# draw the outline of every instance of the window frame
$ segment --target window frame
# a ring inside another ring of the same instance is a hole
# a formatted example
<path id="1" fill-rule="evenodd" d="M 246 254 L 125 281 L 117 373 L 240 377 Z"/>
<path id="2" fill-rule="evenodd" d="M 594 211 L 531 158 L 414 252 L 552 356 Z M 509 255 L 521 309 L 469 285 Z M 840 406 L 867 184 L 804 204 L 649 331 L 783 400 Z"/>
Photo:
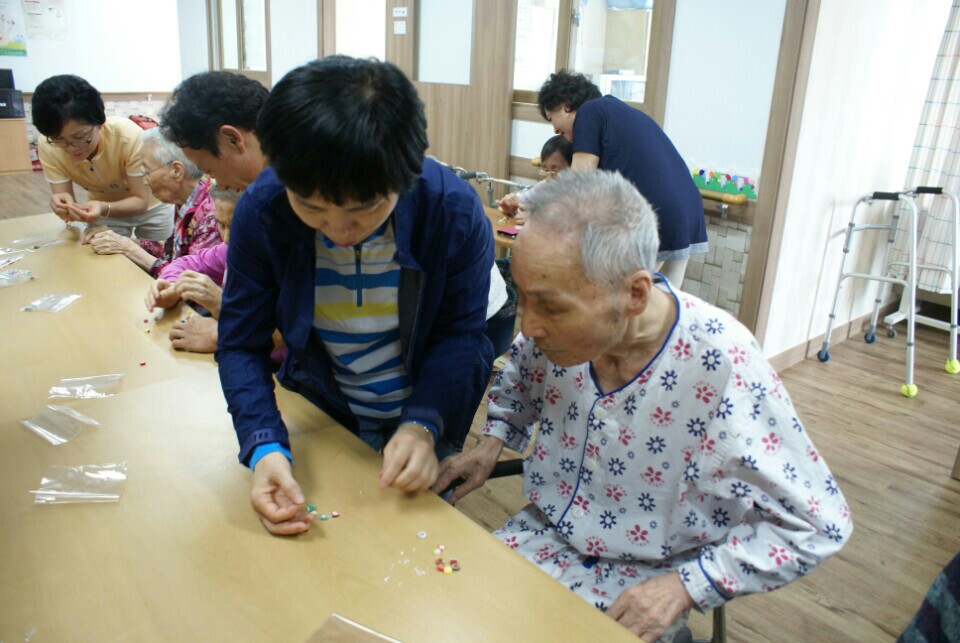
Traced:
<path id="1" fill-rule="evenodd" d="M 644 102 L 624 101 L 630 105 L 645 112 L 662 126 L 665 114 L 666 100 L 673 32 L 676 8 L 676 0 L 654 0 L 648 51 Z M 570 44 L 575 0 L 560 0 L 559 15 L 569 17 L 565 20 L 558 20 L 557 47 L 554 72 L 569 68 Z M 533 110 L 538 118 L 532 118 L 528 105 L 537 105 L 537 91 L 527 90 L 513 90 L 514 119 L 543 122 L 537 110 Z"/>
<path id="2" fill-rule="evenodd" d="M 264 18 L 266 65 L 265 71 L 243 69 L 244 51 L 243 24 L 243 0 L 207 0 L 210 50 L 209 64 L 211 69 L 238 73 L 259 82 L 269 89 L 272 85 L 272 73 L 270 23 L 270 0 L 264 0 Z M 221 6 L 225 3 L 232 3 L 236 6 L 237 24 L 237 30 L 233 35 L 237 42 L 237 56 L 240 69 L 225 66 L 223 59 L 223 48 L 224 38 L 229 36 L 223 32 L 221 21 Z"/>

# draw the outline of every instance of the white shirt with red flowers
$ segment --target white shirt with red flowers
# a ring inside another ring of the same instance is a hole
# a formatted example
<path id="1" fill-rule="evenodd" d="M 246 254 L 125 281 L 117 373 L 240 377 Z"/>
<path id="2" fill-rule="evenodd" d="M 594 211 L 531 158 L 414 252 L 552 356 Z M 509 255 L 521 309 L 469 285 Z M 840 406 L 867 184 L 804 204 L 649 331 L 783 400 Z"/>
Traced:
<path id="1" fill-rule="evenodd" d="M 785 388 L 748 330 L 727 313 L 685 293 L 678 293 L 676 322 L 661 350 L 633 381 L 615 391 L 599 391 L 588 363 L 564 369 L 553 364 L 522 334 L 514 342 L 509 363 L 501 370 L 489 394 L 488 419 L 483 432 L 499 438 L 516 451 L 525 451 L 539 422 L 532 454 L 525 464 L 524 491 L 552 532 L 584 557 L 651 568 L 675 568 L 696 605 L 706 610 L 742 594 L 770 591 L 808 573 L 824 559 L 840 550 L 852 532 L 851 513 L 835 479 L 805 432 Z M 528 528 L 532 513 L 526 510 L 523 521 L 511 520 L 497 534 L 502 540 Z M 537 551 L 519 551 L 534 561 Z"/>

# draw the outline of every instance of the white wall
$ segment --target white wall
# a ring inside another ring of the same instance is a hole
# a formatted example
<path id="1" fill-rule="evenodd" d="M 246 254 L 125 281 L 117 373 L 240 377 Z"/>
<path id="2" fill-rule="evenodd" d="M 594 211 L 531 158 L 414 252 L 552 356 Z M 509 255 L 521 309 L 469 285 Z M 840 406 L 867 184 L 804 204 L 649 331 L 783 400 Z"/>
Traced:
<path id="1" fill-rule="evenodd" d="M 70 73 L 82 76 L 101 92 L 170 92 L 181 79 L 177 0 L 98 0 L 94 2 L 65 2 L 69 36 L 67 40 L 27 39 L 27 57 L 2 57 L 0 66 L 13 69 L 17 88 L 31 93 L 39 83 L 49 76 Z"/>
<path id="2" fill-rule="evenodd" d="M 193 0 L 177 0 L 177 8 L 181 65 L 181 75 L 184 79 L 197 73 L 208 71 L 209 65 L 208 42 L 208 20 L 206 3 Z"/>
<path id="3" fill-rule="evenodd" d="M 318 57 L 318 32 L 317 3 L 300 0 L 270 0 L 271 74 L 274 85 L 289 71 Z"/>
<path id="4" fill-rule="evenodd" d="M 761 169 L 786 0 L 677 0 L 664 124 L 664 129 L 690 167 L 716 169 L 757 179 Z"/>
<path id="5" fill-rule="evenodd" d="M 897 190 L 903 188 L 921 110 L 950 7 L 948 0 L 917 0 L 906 5 L 898 0 L 848 0 L 821 2 L 789 200 L 787 206 L 782 246 L 763 351 L 769 357 L 801 344 L 825 331 L 842 252 L 842 235 L 856 199 L 877 190 Z M 837 321 L 843 323 L 870 311 L 876 290 L 871 284 L 845 284 Z M 865 258 L 881 240 L 856 246 L 855 255 Z M 878 220 L 884 211 L 876 205 L 868 215 Z M 866 259 L 859 260 L 859 268 L 870 269 Z M 873 265 L 883 263 L 879 256 Z"/>

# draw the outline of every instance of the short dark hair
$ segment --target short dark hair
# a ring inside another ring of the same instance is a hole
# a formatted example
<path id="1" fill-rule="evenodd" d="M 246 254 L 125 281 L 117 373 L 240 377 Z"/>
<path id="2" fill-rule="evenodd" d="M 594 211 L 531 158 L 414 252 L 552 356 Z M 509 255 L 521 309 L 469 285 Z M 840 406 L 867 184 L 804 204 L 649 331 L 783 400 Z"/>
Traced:
<path id="1" fill-rule="evenodd" d="M 197 73 L 182 82 L 176 87 L 170 100 L 161 112 L 161 131 L 166 139 L 181 147 L 207 151 L 215 156 L 219 156 L 217 136 L 221 126 L 228 125 L 253 132 L 256 128 L 257 118 L 269 92 L 258 82 L 240 74 L 221 71 Z"/>
<path id="2" fill-rule="evenodd" d="M 566 106 L 571 110 L 577 110 L 585 102 L 602 97 L 600 90 L 583 74 L 563 70 L 552 74 L 541 87 L 538 94 L 538 104 L 541 115 L 546 119 L 548 111 L 552 111 Z"/>
<path id="3" fill-rule="evenodd" d="M 573 150 L 572 145 L 563 135 L 555 135 L 546 141 L 542 148 L 540 157 L 542 162 L 558 151 L 566 161 L 568 165 L 572 165 Z"/>
<path id="4" fill-rule="evenodd" d="M 85 80 L 75 75 L 57 75 L 44 80 L 36 87 L 31 102 L 32 118 L 34 126 L 46 137 L 58 137 L 67 121 L 73 120 L 91 125 L 102 125 L 106 119 L 103 100 L 98 90 Z"/>
<path id="5" fill-rule="evenodd" d="M 371 59 L 357 59 L 345 56 L 330 56 L 303 65 L 289 72 L 275 85 L 261 113 L 257 129 L 261 147 L 281 182 L 296 194 L 306 198 L 318 193 L 321 198 L 341 206 L 346 199 L 367 202 L 391 192 L 402 194 L 410 190 L 421 173 L 427 142 L 424 108 L 412 83 L 396 65 Z"/>

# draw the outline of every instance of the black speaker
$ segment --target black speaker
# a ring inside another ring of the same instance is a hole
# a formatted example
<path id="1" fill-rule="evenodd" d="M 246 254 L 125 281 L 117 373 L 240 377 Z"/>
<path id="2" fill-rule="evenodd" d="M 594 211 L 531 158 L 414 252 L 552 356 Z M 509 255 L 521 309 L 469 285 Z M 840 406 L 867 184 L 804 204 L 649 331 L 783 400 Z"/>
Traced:
<path id="1" fill-rule="evenodd" d="M 12 69 L 0 69 L 0 89 L 14 89 L 15 87 L 13 73 Z"/>
<path id="2" fill-rule="evenodd" d="M 0 89 L 0 118 L 9 119 L 25 117 L 24 104 L 21 90 L 7 89 Z"/>

